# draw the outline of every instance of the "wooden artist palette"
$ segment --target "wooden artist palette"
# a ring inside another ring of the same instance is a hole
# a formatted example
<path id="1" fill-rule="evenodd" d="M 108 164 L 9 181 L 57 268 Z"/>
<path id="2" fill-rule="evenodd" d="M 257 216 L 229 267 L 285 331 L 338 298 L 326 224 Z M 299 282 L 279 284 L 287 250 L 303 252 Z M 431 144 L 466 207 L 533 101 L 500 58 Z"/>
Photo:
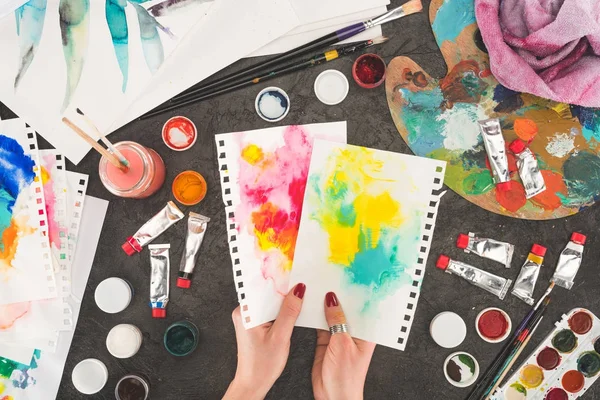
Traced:
<path id="1" fill-rule="evenodd" d="M 581 308 L 572 310 L 557 323 L 556 327 L 544 341 L 497 392 L 490 399 L 495 400 L 559 400 L 576 399 L 583 395 L 599 376 L 600 364 L 600 320 L 588 310 Z"/>
<path id="2" fill-rule="evenodd" d="M 528 94 L 515 92 L 500 85 L 489 70 L 489 60 L 475 20 L 474 0 L 431 0 L 429 16 L 436 39 L 449 69 L 448 75 L 442 79 L 434 79 L 408 57 L 396 57 L 390 64 L 387 71 L 386 89 L 389 107 L 394 121 L 401 135 L 416 155 L 448 161 L 445 183 L 456 192 L 468 200 L 489 211 L 518 218 L 541 220 L 570 216 L 593 204 L 600 195 L 600 109 L 587 108 L 554 102 Z M 548 189 L 528 201 L 518 175 L 514 156 L 509 151 L 509 165 L 513 181 L 512 190 L 508 192 L 496 192 L 487 163 L 487 158 L 477 122 L 489 118 L 500 118 L 507 147 L 516 137 L 526 141 L 532 140 L 530 147 L 537 157 Z"/>

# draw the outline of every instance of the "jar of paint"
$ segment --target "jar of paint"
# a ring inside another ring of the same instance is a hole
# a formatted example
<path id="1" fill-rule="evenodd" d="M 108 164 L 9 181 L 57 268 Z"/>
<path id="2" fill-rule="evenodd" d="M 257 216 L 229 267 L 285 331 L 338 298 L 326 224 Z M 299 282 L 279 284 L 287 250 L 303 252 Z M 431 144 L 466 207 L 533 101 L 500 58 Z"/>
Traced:
<path id="1" fill-rule="evenodd" d="M 370 89 L 380 86 L 385 81 L 386 71 L 386 65 L 384 60 L 380 57 L 378 55 L 369 53 L 370 54 L 365 54 L 357 58 L 352 68 L 352 74 L 355 81 L 361 88 Z"/>
<path id="2" fill-rule="evenodd" d="M 181 173 L 174 179 L 172 186 L 172 192 L 176 200 L 183 205 L 190 206 L 195 205 L 204 199 L 207 191 L 207 185 L 203 176 L 197 172 L 189 170 Z"/>
<path id="3" fill-rule="evenodd" d="M 99 308 L 103 311 L 110 314 L 118 313 L 126 309 L 129 305 L 133 296 L 133 290 L 130 284 L 126 280 L 116 277 L 112 277 L 104 280 L 98 285 L 95 291 L 95 301 Z"/>
<path id="4" fill-rule="evenodd" d="M 197 130 L 195 124 L 188 118 L 181 116 L 175 116 L 166 121 L 162 130 L 162 137 L 166 146 L 175 151 L 184 151 L 192 147 L 195 143 L 197 139 Z"/>
<path id="5" fill-rule="evenodd" d="M 131 141 L 125 141 L 114 144 L 115 148 L 120 151 L 129 162 L 128 171 L 124 172 L 109 162 L 106 157 L 102 157 L 99 164 L 99 172 L 100 178 L 103 184 L 108 191 L 117 196 L 127 198 L 142 199 L 150 196 L 160 189 L 164 182 L 165 178 L 165 165 L 160 155 L 153 150 Z"/>
<path id="6" fill-rule="evenodd" d="M 86 359 L 78 363 L 72 371 L 72 381 L 74 386 L 80 393 L 88 395 L 94 394 L 100 391 L 105 385 L 108 379 L 108 370 L 104 363 L 99 360 L 92 358 Z"/>
<path id="7" fill-rule="evenodd" d="M 112 328 L 107 337 L 106 344 L 108 350 L 110 354 L 117 358 L 123 359 L 132 357 L 138 352 L 141 346 L 143 338 L 142 333 L 136 326 L 129 324 L 119 324 Z"/>
<path id="8" fill-rule="evenodd" d="M 491 307 L 481 311 L 476 318 L 475 326 L 478 334 L 483 340 L 489 343 L 499 343 L 505 340 L 509 335 L 512 329 L 512 323 L 508 314 L 499 308 Z"/>
<path id="9" fill-rule="evenodd" d="M 148 382 L 143 378 L 137 375 L 129 374 L 120 379 L 117 384 L 115 390 L 115 396 L 116 400 L 146 400 L 148 397 L 150 388 Z"/>
<path id="10" fill-rule="evenodd" d="M 192 353 L 196 349 L 199 338 L 199 332 L 197 327 L 192 323 L 188 321 L 181 321 L 175 323 L 168 327 L 164 335 L 164 346 L 171 355 L 178 356 L 186 356 Z"/>

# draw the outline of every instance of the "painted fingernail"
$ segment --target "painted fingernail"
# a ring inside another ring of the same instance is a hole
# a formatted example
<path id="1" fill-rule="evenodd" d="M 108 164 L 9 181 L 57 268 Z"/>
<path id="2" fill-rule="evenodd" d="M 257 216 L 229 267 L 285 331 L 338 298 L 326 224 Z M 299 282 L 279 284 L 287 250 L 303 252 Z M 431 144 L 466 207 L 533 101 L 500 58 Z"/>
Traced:
<path id="1" fill-rule="evenodd" d="M 298 283 L 294 289 L 294 290 L 293 294 L 300 299 L 303 299 L 306 289 L 306 285 L 302 283 Z"/>
<path id="2" fill-rule="evenodd" d="M 331 307 L 338 306 L 339 303 L 336 295 L 332 292 L 328 292 L 326 295 L 326 303 L 327 307 Z"/>

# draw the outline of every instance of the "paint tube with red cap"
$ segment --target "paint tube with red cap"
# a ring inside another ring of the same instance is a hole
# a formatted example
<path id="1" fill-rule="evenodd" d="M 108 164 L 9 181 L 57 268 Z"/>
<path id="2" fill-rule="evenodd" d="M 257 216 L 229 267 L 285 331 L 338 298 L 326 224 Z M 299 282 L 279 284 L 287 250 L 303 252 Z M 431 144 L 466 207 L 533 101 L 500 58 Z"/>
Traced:
<path id="1" fill-rule="evenodd" d="M 496 261 L 502 264 L 507 268 L 510 268 L 514 250 L 514 245 L 504 242 L 498 241 L 493 239 L 476 237 L 474 233 L 464 234 L 459 234 L 456 244 L 458 248 L 464 249 L 465 253 L 475 253 L 481 257 Z"/>
<path id="2" fill-rule="evenodd" d="M 188 219 L 188 228 L 186 242 L 185 252 L 181 260 L 177 282 L 177 286 L 181 288 L 189 288 L 191 285 L 191 280 L 197 259 L 198 252 L 202 243 L 210 218 L 196 213 L 190 212 Z"/>
<path id="3" fill-rule="evenodd" d="M 497 296 L 501 300 L 503 300 L 512 283 L 512 280 L 503 278 L 477 268 L 465 263 L 451 259 L 447 256 L 441 254 L 436 263 L 436 267 L 441 269 L 450 274 L 459 276 L 476 286 L 481 288 Z"/>
<path id="4" fill-rule="evenodd" d="M 515 282 L 515 284 L 511 293 L 528 304 L 534 306 L 535 300 L 533 297 L 534 290 L 539 274 L 542 263 L 547 249 L 545 247 L 538 244 L 534 244 L 525 262 L 522 267 L 519 275 Z"/>
<path id="5" fill-rule="evenodd" d="M 521 140 L 517 139 L 509 145 L 510 150 L 516 155 L 516 162 L 521 180 L 525 189 L 527 199 L 535 196 L 545 191 L 546 187 L 544 179 L 540 171 L 537 160 L 531 150 L 527 148 Z"/>
<path id="6" fill-rule="evenodd" d="M 586 240 L 586 236 L 580 233 L 576 232 L 572 234 L 571 239 L 560 255 L 556 270 L 552 279 L 557 285 L 570 290 L 574 284 L 574 280 L 582 262 L 582 256 Z"/>
<path id="7" fill-rule="evenodd" d="M 153 240 L 165 231 L 172 225 L 183 218 L 185 216 L 172 201 L 169 201 L 165 207 L 149 220 L 132 236 L 128 238 L 126 242 L 122 245 L 122 249 L 130 256 L 137 252 L 141 252 L 142 248 Z"/>
<path id="8" fill-rule="evenodd" d="M 479 121 L 480 130 L 482 135 L 485 148 L 487 153 L 495 183 L 498 190 L 507 191 L 511 189 L 511 184 L 505 141 L 503 137 L 499 120 L 497 118 Z"/>
<path id="9" fill-rule="evenodd" d="M 152 310 L 152 318 L 166 318 L 166 307 L 169 300 L 169 285 L 170 265 L 169 252 L 170 244 L 156 244 L 149 245 L 151 266 L 150 303 Z"/>

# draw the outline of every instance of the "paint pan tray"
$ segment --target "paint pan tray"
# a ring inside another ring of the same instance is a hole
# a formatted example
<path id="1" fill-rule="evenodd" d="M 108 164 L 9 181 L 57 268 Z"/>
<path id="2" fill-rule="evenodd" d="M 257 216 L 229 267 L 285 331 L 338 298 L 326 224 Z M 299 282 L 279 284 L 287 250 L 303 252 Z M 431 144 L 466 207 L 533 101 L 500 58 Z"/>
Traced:
<path id="1" fill-rule="evenodd" d="M 600 374 L 600 319 L 588 310 L 581 308 L 577 308 L 572 310 L 559 321 L 553 331 L 518 369 L 502 387 L 497 390 L 491 398 L 493 400 L 559 400 L 576 399 L 583 395 L 596 380 Z"/>

